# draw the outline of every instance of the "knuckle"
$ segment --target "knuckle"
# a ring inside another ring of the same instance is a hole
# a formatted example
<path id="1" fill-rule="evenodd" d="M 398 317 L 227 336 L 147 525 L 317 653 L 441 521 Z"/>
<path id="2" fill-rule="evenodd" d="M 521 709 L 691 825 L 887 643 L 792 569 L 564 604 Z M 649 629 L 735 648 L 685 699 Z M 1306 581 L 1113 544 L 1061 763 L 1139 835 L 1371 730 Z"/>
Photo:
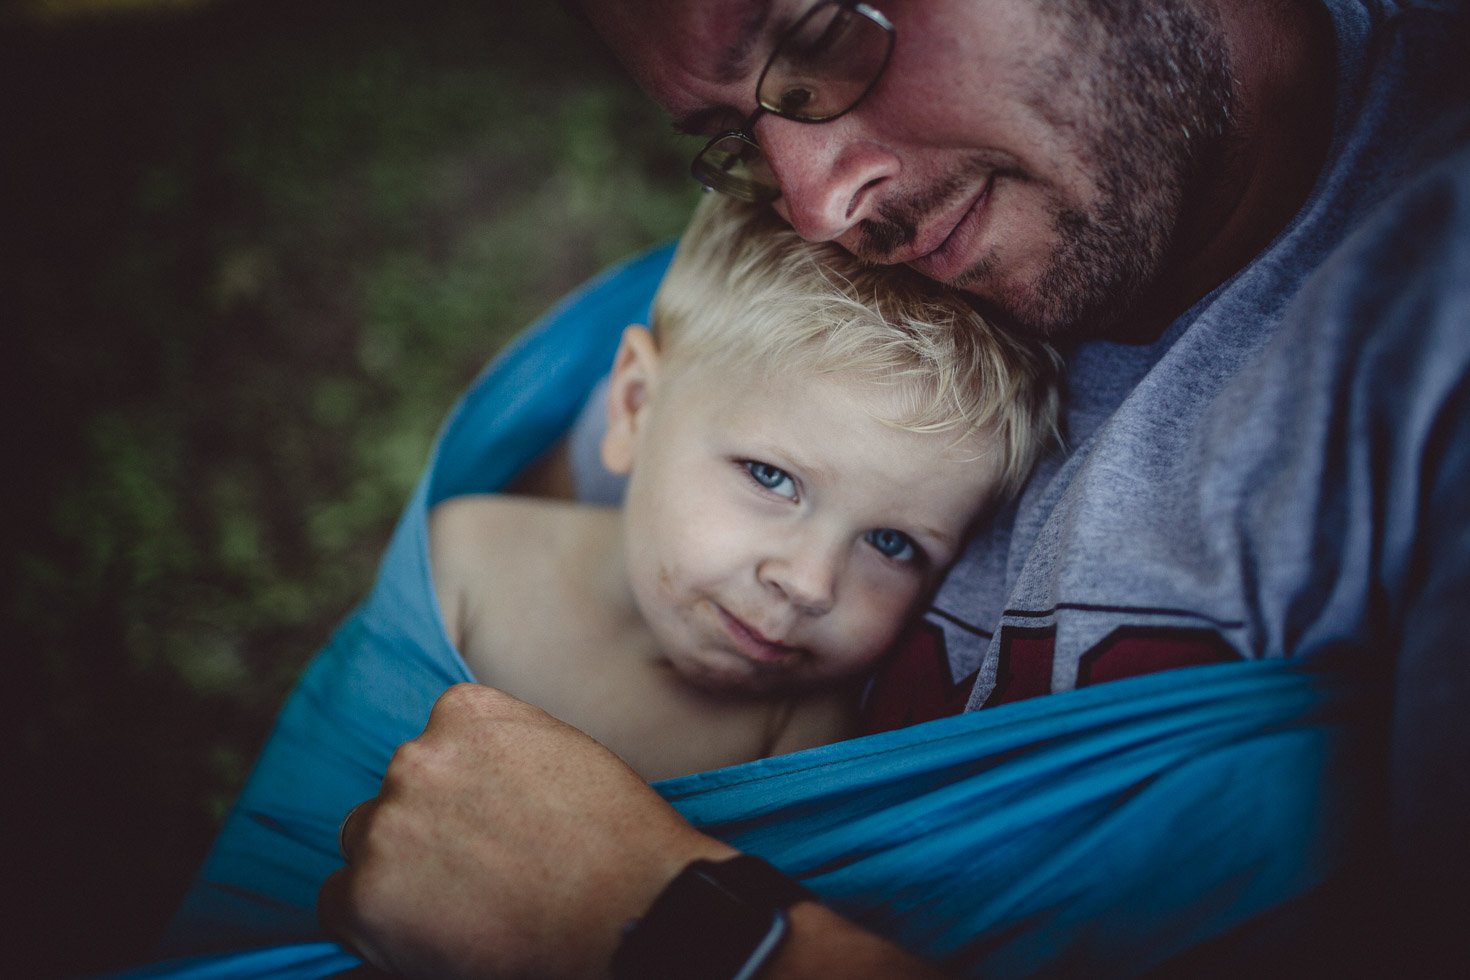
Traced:
<path id="1" fill-rule="evenodd" d="M 471 707 L 475 704 L 479 694 L 484 688 L 480 685 L 467 682 L 461 682 L 451 686 L 440 696 L 437 707 L 441 706 L 447 709 L 458 709 Z"/>
<path id="2" fill-rule="evenodd" d="M 386 791 L 407 778 L 411 779 L 434 771 L 436 751 L 432 745 L 424 742 L 421 737 L 404 743 L 397 748 L 390 760 L 385 773 L 383 785 Z"/>
<path id="3" fill-rule="evenodd" d="M 505 704 L 516 700 L 497 688 L 482 684 L 469 682 L 462 682 L 449 687 L 440 699 L 440 703 L 455 711 L 465 711 L 477 713 L 492 712 Z"/>
<path id="4" fill-rule="evenodd" d="M 481 684 L 465 682 L 451 686 L 440 697 L 433 708 L 427 733 L 441 726 L 448 728 L 460 725 L 479 725 L 502 720 L 513 720 L 523 716 L 530 706 L 509 694 L 496 688 Z"/>

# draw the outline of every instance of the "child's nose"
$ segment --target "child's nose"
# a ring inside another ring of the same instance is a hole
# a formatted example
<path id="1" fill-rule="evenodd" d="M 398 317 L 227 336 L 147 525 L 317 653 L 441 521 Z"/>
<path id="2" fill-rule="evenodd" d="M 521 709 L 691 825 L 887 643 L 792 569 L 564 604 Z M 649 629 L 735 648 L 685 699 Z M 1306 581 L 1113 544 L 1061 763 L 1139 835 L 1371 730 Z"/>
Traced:
<path id="1" fill-rule="evenodd" d="M 758 567 L 758 575 L 763 585 L 807 615 L 821 615 L 832 608 L 836 601 L 839 561 L 835 548 L 821 546 L 813 541 L 792 546 L 785 554 L 767 559 Z"/>

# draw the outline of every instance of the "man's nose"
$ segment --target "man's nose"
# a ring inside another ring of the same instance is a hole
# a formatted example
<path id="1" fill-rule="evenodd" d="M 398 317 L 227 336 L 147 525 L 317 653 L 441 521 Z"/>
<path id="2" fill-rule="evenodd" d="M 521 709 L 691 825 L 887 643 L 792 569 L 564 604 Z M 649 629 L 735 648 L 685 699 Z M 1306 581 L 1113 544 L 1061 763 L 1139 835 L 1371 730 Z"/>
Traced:
<path id="1" fill-rule="evenodd" d="M 841 559 L 838 547 L 803 536 L 787 539 L 777 552 L 761 562 L 757 570 L 758 577 L 765 587 L 803 613 L 809 615 L 821 615 L 831 610 L 836 601 Z"/>
<path id="2" fill-rule="evenodd" d="M 773 205 L 803 238 L 812 241 L 836 240 L 863 219 L 875 213 L 884 182 L 900 173 L 900 160 L 891 150 L 879 142 L 866 138 L 853 114 L 823 123 L 802 123 L 767 114 L 757 122 L 758 141 L 781 186 L 782 195 Z"/>

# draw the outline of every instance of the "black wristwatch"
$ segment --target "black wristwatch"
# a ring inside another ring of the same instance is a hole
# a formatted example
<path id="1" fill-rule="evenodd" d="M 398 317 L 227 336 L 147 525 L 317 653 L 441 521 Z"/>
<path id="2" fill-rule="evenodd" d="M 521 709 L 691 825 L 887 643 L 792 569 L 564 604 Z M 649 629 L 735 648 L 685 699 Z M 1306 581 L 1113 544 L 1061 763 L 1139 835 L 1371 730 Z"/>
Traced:
<path id="1" fill-rule="evenodd" d="M 817 899 L 813 893 L 760 858 L 742 855 L 721 862 L 697 860 L 685 868 L 660 894 L 644 917 L 629 924 L 611 963 L 614 980 L 751 980 L 777 949 L 787 930 L 786 909 L 800 901 Z"/>

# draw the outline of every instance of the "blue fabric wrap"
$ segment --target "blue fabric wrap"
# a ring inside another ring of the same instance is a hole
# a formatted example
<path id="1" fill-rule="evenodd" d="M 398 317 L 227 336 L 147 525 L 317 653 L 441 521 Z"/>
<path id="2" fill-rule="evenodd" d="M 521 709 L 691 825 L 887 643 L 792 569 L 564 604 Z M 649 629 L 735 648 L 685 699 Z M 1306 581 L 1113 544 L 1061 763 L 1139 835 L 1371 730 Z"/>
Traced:
<path id="1" fill-rule="evenodd" d="M 222 954 L 208 954 L 165 961 L 115 975 L 115 980 L 244 980 L 251 978 L 267 980 L 320 980 L 327 977 L 340 977 L 362 967 L 362 962 L 334 943 L 316 941 L 277 945 Z"/>
<path id="2" fill-rule="evenodd" d="M 657 788 L 693 823 L 794 873 L 842 913 L 961 973 L 1001 978 L 1035 975 L 1135 976 L 1315 889 L 1348 868 L 1375 832 L 1378 768 L 1364 763 L 1382 738 L 1366 685 L 1327 663 L 1276 660 L 1179 670 L 1045 697 L 664 783 Z M 429 575 L 425 516 L 433 502 L 461 493 L 497 488 L 564 431 L 609 363 L 624 324 L 642 322 L 671 250 L 665 246 L 618 266 L 571 296 L 490 365 L 453 412 L 389 547 L 373 591 L 308 666 L 163 944 L 164 954 L 210 954 L 154 965 L 129 977 L 331 977 L 356 962 L 321 941 L 313 907 L 319 885 L 339 864 L 336 829 L 351 806 L 374 795 L 396 745 L 419 734 L 439 693 L 471 675 L 444 635 Z"/>

